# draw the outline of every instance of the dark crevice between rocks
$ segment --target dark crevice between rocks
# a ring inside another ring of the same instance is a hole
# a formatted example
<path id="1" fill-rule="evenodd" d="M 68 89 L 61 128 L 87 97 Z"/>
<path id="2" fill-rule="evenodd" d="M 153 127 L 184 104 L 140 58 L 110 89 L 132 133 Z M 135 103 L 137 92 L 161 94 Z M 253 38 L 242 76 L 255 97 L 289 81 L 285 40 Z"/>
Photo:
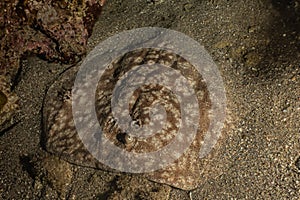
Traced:
<path id="1" fill-rule="evenodd" d="M 22 67 L 23 69 L 22 64 L 22 60 L 21 60 L 18 65 L 19 66 L 13 78 L 11 87 L 11 91 L 14 91 L 15 87 L 17 86 L 21 79 Z"/>

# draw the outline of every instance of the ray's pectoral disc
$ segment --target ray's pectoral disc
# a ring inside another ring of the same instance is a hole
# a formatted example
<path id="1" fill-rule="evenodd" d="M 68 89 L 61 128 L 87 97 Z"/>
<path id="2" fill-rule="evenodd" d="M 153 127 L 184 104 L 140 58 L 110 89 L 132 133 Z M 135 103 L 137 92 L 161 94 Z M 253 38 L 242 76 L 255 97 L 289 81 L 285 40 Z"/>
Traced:
<path id="1" fill-rule="evenodd" d="M 158 64 L 177 71 L 188 81 L 192 88 L 197 99 L 197 106 L 199 109 L 199 118 L 196 123 L 197 132 L 188 149 L 173 162 L 164 168 L 151 172 L 143 174 L 151 180 L 187 190 L 195 188 L 205 178 L 202 176 L 204 169 L 210 165 L 203 162 L 199 157 L 199 151 L 210 122 L 209 115 L 209 111 L 211 108 L 211 103 L 207 86 L 200 74 L 197 71 L 188 61 L 178 55 L 166 50 L 152 49 L 141 49 L 132 51 L 117 59 L 106 69 L 99 81 L 95 95 L 95 108 L 98 121 L 102 129 L 102 136 L 95 134 L 96 139 L 104 136 L 113 144 L 117 147 L 126 151 L 139 154 L 153 152 L 165 147 L 174 140 L 181 126 L 181 122 L 183 114 L 180 102 L 175 93 L 169 88 L 159 84 L 144 84 L 135 89 L 127 105 L 127 113 L 131 120 L 125 129 L 120 126 L 121 121 L 115 117 L 124 113 L 120 111 L 113 112 L 112 101 L 114 89 L 123 76 L 135 67 L 145 65 L 150 65 Z M 114 170 L 95 159 L 86 148 L 79 137 L 74 123 L 72 111 L 72 89 L 78 67 L 73 67 L 62 75 L 50 88 L 45 99 L 43 112 L 44 136 L 45 146 L 47 150 L 73 163 L 85 166 L 93 167 L 106 170 L 114 171 Z M 89 126 L 89 110 L 81 114 L 82 120 Z M 166 76 L 165 79 L 171 78 Z M 190 133 L 183 133 L 187 135 Z"/>

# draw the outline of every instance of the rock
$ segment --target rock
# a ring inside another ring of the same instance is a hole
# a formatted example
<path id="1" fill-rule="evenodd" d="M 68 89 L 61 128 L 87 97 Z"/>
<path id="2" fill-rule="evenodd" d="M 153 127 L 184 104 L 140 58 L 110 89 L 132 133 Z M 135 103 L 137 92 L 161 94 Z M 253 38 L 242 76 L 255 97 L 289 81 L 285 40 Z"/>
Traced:
<path id="1" fill-rule="evenodd" d="M 62 0 L 58 1 L 48 0 L 36 1 L 38 0 L 27 0 L 23 1 L 13 0 L 0 2 L 0 10 L 2 14 L 0 17 L 0 25 L 1 29 L 0 36 L 0 72 L 1 80 L 0 84 L 1 102 L 2 109 L 0 109 L 0 131 L 7 128 L 6 122 L 14 119 L 11 119 L 17 111 L 17 96 L 13 94 L 11 86 L 15 81 L 18 75 L 20 62 L 22 58 L 29 54 L 35 54 L 49 61 L 54 61 L 66 63 L 73 63 L 79 60 L 86 51 L 87 40 L 91 33 L 93 25 L 99 15 L 104 2 L 103 0 L 66 1 Z M 6 98 L 8 102 L 4 104 Z"/>

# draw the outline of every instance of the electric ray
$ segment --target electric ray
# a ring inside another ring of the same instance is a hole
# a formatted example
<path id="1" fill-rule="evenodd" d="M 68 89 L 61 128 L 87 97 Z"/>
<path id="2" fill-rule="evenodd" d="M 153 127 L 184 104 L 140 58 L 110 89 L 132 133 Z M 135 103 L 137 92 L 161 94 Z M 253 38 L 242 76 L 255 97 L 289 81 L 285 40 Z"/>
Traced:
<path id="1" fill-rule="evenodd" d="M 146 153 L 156 151 L 165 146 L 173 140 L 179 128 L 179 122 L 182 112 L 179 107 L 179 101 L 173 93 L 165 87 L 158 84 L 147 84 L 135 90 L 128 106 L 129 114 L 136 123 L 137 126 L 144 126 L 148 124 L 151 117 L 150 107 L 157 104 L 162 105 L 158 109 L 165 109 L 166 124 L 157 133 L 145 138 L 133 137 L 125 131 L 122 131 L 112 113 L 111 101 L 114 87 L 124 74 L 135 67 L 145 64 L 150 64 L 158 63 L 163 66 L 172 68 L 177 71 L 185 77 L 193 88 L 196 95 L 199 108 L 199 116 L 197 133 L 188 149 L 176 160 L 169 165 L 163 168 L 152 172 L 142 173 L 142 175 L 153 181 L 170 185 L 185 190 L 190 190 L 195 188 L 210 176 L 213 163 L 209 156 L 205 158 L 199 158 L 199 152 L 210 122 L 210 112 L 212 104 L 207 86 L 204 80 L 192 64 L 182 57 L 170 51 L 151 48 L 133 50 L 114 60 L 107 68 L 98 83 L 95 98 L 95 107 L 98 120 L 102 128 L 102 133 L 111 143 L 128 152 L 141 153 Z M 74 66 L 62 74 L 58 80 L 49 88 L 44 102 L 43 115 L 44 134 L 43 138 L 46 150 L 70 162 L 80 165 L 111 171 L 115 170 L 103 164 L 93 157 L 84 145 L 79 137 L 75 127 L 72 110 L 72 90 L 78 69 L 78 66 Z M 85 123 L 89 124 L 88 115 L 83 115 L 87 118 L 80 119 Z M 108 151 L 109 156 L 117 157 L 119 155 L 111 155 Z"/>

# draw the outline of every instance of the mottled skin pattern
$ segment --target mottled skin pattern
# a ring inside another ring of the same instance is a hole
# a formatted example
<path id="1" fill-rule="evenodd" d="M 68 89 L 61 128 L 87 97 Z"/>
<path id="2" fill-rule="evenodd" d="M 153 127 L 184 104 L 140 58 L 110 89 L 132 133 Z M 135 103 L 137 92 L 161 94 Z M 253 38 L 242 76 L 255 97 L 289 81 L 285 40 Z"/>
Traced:
<path id="1" fill-rule="evenodd" d="M 198 100 L 200 111 L 199 128 L 195 139 L 189 148 L 180 158 L 170 165 L 163 169 L 154 172 L 142 174 L 151 180 L 162 183 L 186 190 L 190 190 L 195 188 L 203 181 L 202 172 L 207 164 L 199 159 L 199 152 L 204 136 L 205 131 L 208 129 L 209 121 L 208 113 L 211 107 L 211 103 L 205 82 L 192 65 L 180 56 L 165 50 L 149 49 L 131 51 L 113 62 L 100 79 L 96 94 L 96 110 L 98 119 L 105 135 L 111 142 L 120 147 L 132 152 L 151 152 L 157 150 L 171 142 L 178 130 L 178 125 L 180 118 L 180 109 L 178 100 L 171 91 L 162 86 L 153 84 L 143 86 L 136 90 L 130 101 L 129 108 L 132 119 L 136 122 L 138 126 L 143 126 L 149 122 L 149 107 L 156 103 L 160 103 L 166 111 L 167 123 L 162 130 L 146 139 L 129 136 L 126 132 L 122 132 L 119 127 L 112 114 L 111 105 L 111 98 L 113 89 L 118 80 L 128 71 L 135 66 L 149 63 L 157 63 L 178 70 L 192 85 Z M 100 163 L 87 151 L 77 134 L 74 124 L 72 113 L 72 100 L 71 91 L 75 78 L 77 67 L 73 67 L 62 75 L 60 79 L 52 85 L 47 94 L 44 105 L 43 119 L 44 125 L 44 138 L 45 146 L 48 151 L 60 156 L 65 159 L 76 164 L 114 171 Z"/>

